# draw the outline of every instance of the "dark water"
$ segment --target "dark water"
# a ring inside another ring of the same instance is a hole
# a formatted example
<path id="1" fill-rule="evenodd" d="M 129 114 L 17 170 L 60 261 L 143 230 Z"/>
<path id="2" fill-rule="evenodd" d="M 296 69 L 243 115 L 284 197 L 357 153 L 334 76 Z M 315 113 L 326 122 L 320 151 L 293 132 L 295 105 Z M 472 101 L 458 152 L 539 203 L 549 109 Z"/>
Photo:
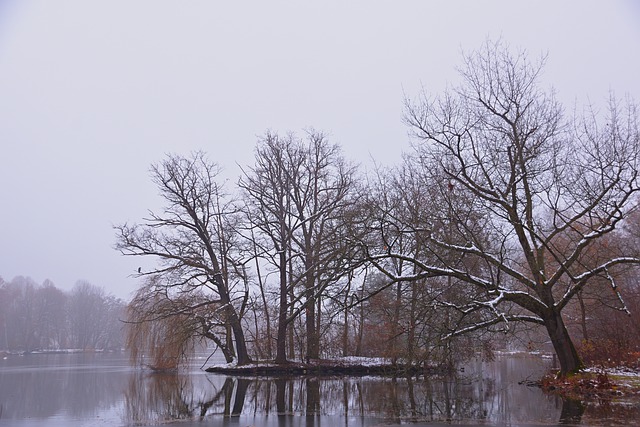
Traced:
<path id="1" fill-rule="evenodd" d="M 205 359 L 195 360 L 193 366 L 178 374 L 154 374 L 130 367 L 124 354 L 63 354 L 12 356 L 0 360 L 0 426 L 116 426 L 141 425 L 211 426 L 218 425 L 249 426 L 367 426 L 412 423 L 433 425 L 444 424 L 485 425 L 555 425 L 562 423 L 586 425 L 634 424 L 640 421 L 640 409 L 637 404 L 629 403 L 621 405 L 597 404 L 584 405 L 545 395 L 538 388 L 517 384 L 523 380 L 540 378 L 552 361 L 535 356 L 503 356 L 492 362 L 471 362 L 454 376 L 429 378 L 296 378 L 280 379 L 258 378 L 233 378 L 205 373 L 198 369 Z"/>

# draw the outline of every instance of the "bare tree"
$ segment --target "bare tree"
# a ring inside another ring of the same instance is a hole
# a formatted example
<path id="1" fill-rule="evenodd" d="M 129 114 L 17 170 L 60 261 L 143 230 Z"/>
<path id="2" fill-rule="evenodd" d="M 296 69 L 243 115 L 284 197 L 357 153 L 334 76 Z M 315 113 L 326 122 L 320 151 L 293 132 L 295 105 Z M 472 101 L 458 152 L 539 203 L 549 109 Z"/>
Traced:
<path id="1" fill-rule="evenodd" d="M 338 146 L 329 143 L 322 133 L 309 131 L 305 140 L 291 134 L 284 137 L 269 132 L 257 145 L 255 166 L 246 170 L 239 184 L 244 191 L 249 222 L 256 233 L 252 236 L 255 253 L 278 272 L 278 326 L 276 340 L 276 362 L 286 363 L 287 330 L 298 316 L 304 311 L 306 330 L 306 357 L 313 360 L 319 357 L 319 335 L 323 293 L 331 285 L 340 280 L 350 261 L 346 224 L 349 220 L 349 211 L 355 186 L 355 169 L 343 159 Z"/>
<path id="2" fill-rule="evenodd" d="M 448 278 L 462 300 L 453 300 L 442 294 L 438 303 L 457 310 L 462 316 L 451 336 L 492 326 L 517 321 L 532 322 L 544 326 L 559 358 L 562 375 L 577 371 L 582 364 L 564 322 L 562 311 L 577 294 L 597 278 L 604 278 L 617 293 L 611 273 L 617 266 L 640 261 L 637 257 L 611 253 L 590 268 L 584 258 L 589 248 L 619 226 L 634 203 L 634 195 L 638 190 L 638 149 L 640 145 L 636 109 L 630 102 L 624 109 L 615 99 L 611 100 L 605 124 L 599 124 L 599 116 L 590 109 L 581 117 L 565 121 L 561 107 L 552 93 L 539 89 L 539 77 L 545 62 L 531 63 L 525 53 L 513 54 L 500 42 L 494 44 L 487 42 L 482 49 L 465 56 L 460 72 L 462 83 L 438 98 L 423 96 L 416 102 L 407 100 L 405 118 L 415 137 L 414 152 L 407 160 L 421 167 L 428 180 L 424 184 L 436 189 L 432 203 L 448 203 L 451 233 L 444 233 L 435 219 L 424 224 L 419 231 L 430 256 L 415 256 L 401 252 L 371 253 L 371 259 L 391 277 L 401 281 L 439 275 Z M 407 261 L 417 267 L 416 273 L 399 277 L 379 262 L 388 258 Z M 415 234 L 414 226 L 405 223 L 406 229 Z M 627 310 L 620 298 L 618 309 Z"/>
<path id="3" fill-rule="evenodd" d="M 252 231 L 249 237 L 252 243 L 254 256 L 258 267 L 260 260 L 265 260 L 277 270 L 278 278 L 278 323 L 276 341 L 276 363 L 286 363 L 286 349 L 287 329 L 291 320 L 288 319 L 289 303 L 289 274 L 292 254 L 293 234 L 299 225 L 290 214 L 292 206 L 290 193 L 291 189 L 291 173 L 289 169 L 302 161 L 294 147 L 292 139 L 281 139 L 276 134 L 267 133 L 256 149 L 256 165 L 245 173 L 239 184 L 245 195 L 246 211 Z M 258 276 L 262 295 L 264 295 L 265 280 Z"/>
<path id="4" fill-rule="evenodd" d="M 108 317 L 107 307 L 105 304 L 106 295 L 103 289 L 86 281 L 78 281 L 75 285 L 71 292 L 69 300 L 69 309 L 70 328 L 72 344 L 75 348 L 86 349 L 93 349 L 100 348 L 106 340 L 107 332 L 106 326 Z"/>
<path id="5" fill-rule="evenodd" d="M 66 347 L 70 338 L 68 336 L 70 323 L 68 318 L 67 307 L 70 300 L 69 296 L 55 286 L 51 281 L 47 279 L 43 282 L 42 286 L 37 293 L 40 306 L 39 311 L 41 314 L 41 347 L 47 349 L 52 348 L 57 349 Z"/>
<path id="6" fill-rule="evenodd" d="M 30 351 L 44 349 L 58 349 L 68 344 L 68 321 L 66 307 L 68 297 L 61 291 L 55 288 L 52 282 L 46 279 L 42 286 L 28 277 L 18 276 L 8 283 L 0 281 L 0 347 L 9 350 Z"/>
<path id="7" fill-rule="evenodd" d="M 227 199 L 222 187 L 217 181 L 219 170 L 218 166 L 208 161 L 203 152 L 196 152 L 189 157 L 169 156 L 159 164 L 152 166 L 151 175 L 166 205 L 162 213 L 158 214 L 151 212 L 143 224 L 126 224 L 115 227 L 117 232 L 117 248 L 125 255 L 157 258 L 160 262 L 158 267 L 150 271 L 142 271 L 140 275 L 155 278 L 150 285 L 143 286 L 134 301 L 149 300 L 161 303 L 149 305 L 150 310 L 160 310 L 147 316 L 137 315 L 134 320 L 147 319 L 151 321 L 158 321 L 175 316 L 175 321 L 183 322 L 185 316 L 190 318 L 189 325 L 198 324 L 199 328 L 187 328 L 202 337 L 211 339 L 222 348 L 228 361 L 237 357 L 238 365 L 250 362 L 242 322 L 242 318 L 248 295 L 246 275 L 239 259 L 236 229 L 236 207 Z M 144 309 L 145 305 L 141 303 L 137 308 Z"/>

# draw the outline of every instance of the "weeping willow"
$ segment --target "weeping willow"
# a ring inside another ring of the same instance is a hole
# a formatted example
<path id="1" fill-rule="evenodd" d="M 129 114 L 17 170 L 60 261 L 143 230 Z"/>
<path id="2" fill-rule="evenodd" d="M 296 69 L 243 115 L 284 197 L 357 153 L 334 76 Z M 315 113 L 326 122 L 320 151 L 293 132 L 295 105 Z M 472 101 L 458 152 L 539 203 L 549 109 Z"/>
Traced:
<path id="1" fill-rule="evenodd" d="M 180 364 L 186 361 L 188 356 L 192 354 L 197 340 L 198 330 L 198 324 L 190 320 L 187 315 L 176 313 L 175 305 L 166 300 L 142 298 L 137 295 L 129 305 L 127 311 L 127 322 L 126 345 L 129 351 L 131 361 L 136 364 L 146 366 L 154 370 L 170 370 L 177 369 Z"/>

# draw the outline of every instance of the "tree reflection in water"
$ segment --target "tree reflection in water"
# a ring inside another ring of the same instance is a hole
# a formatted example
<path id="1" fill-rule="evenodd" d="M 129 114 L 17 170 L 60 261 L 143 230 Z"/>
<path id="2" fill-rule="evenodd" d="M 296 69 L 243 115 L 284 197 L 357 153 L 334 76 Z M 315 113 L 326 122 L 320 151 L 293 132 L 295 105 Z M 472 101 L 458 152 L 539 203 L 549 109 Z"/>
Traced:
<path id="1" fill-rule="evenodd" d="M 540 358 L 510 356 L 491 362 L 469 363 L 463 373 L 449 377 L 405 378 L 352 377 L 348 378 L 235 378 L 204 373 L 193 367 L 180 374 L 146 374 L 130 368 L 126 356 L 118 354 L 66 354 L 62 355 L 28 355 L 0 360 L 0 425 L 15 424 L 24 421 L 33 426 L 66 425 L 82 425 L 89 420 L 102 419 L 105 425 L 148 425 L 188 419 L 196 422 L 178 423 L 186 426 L 220 419 L 231 424 L 278 426 L 319 425 L 370 425 L 410 421 L 446 421 L 508 425 L 565 423 L 587 425 L 636 424 L 640 416 L 638 397 L 618 398 L 614 401 L 574 402 L 543 394 L 540 389 L 517 384 L 522 379 L 538 379 L 548 367 Z"/>
<path id="2" fill-rule="evenodd" d="M 213 417 L 250 417 L 256 419 L 275 417 L 286 424 L 286 419 L 303 417 L 307 425 L 319 425 L 323 416 L 343 417 L 345 421 L 356 419 L 377 419 L 395 423 L 410 421 L 446 421 L 469 420 L 503 423 L 522 421 L 539 421 L 556 422 L 561 419 L 574 422 L 579 421 L 579 408 L 570 402 L 558 406 L 559 401 L 523 386 L 499 389 L 492 378 L 476 380 L 457 376 L 445 378 L 376 378 L 372 377 L 322 378 L 242 378 L 211 375 L 139 374 L 132 377 L 125 398 L 125 418 L 128 423 L 158 423 L 172 420 L 199 419 Z"/>
<path id="3" fill-rule="evenodd" d="M 193 417 L 193 392 L 188 392 L 191 387 L 189 377 L 169 374 L 155 374 L 149 375 L 138 373 L 130 378 L 128 389 L 125 393 L 125 415 L 127 419 L 135 422 L 144 420 L 150 422 L 155 421 L 184 419 Z"/>
<path id="4" fill-rule="evenodd" d="M 565 424 L 578 424 L 581 420 L 585 410 L 585 408 L 581 401 L 570 399 L 562 399 L 562 408 L 560 417 L 559 422 Z"/>
<path id="5" fill-rule="evenodd" d="M 533 370 L 521 361 L 504 360 L 499 363 L 479 363 L 474 366 L 467 366 L 466 372 L 451 376 L 419 378 L 345 377 L 335 378 L 301 377 L 283 378 L 228 377 L 198 372 L 187 374 L 137 374 L 131 378 L 125 400 L 125 423 L 130 424 L 158 424 L 173 420 L 226 419 L 232 423 L 283 426 L 306 425 L 368 425 L 377 423 L 434 422 L 468 422 L 507 425 L 527 423 L 558 424 L 598 423 L 602 420 L 631 420 L 640 418 L 640 409 L 637 404 L 624 406 L 619 405 L 587 404 L 546 395 L 539 389 L 517 384 Z"/>

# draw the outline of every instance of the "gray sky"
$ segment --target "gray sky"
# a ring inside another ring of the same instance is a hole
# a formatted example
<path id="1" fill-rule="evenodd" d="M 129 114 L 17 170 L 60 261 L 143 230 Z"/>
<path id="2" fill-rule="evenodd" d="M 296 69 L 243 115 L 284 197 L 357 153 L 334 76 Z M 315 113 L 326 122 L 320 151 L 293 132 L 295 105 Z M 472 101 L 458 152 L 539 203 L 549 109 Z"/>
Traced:
<path id="1" fill-rule="evenodd" d="M 527 49 L 532 56 L 549 53 L 544 80 L 572 110 L 574 102 L 601 104 L 611 89 L 619 96 L 629 95 L 640 101 L 640 2 L 634 1 L 330 1 L 314 2 L 292 1 L 218 2 L 214 1 L 118 0 L 0 0 L 0 277 L 10 281 L 16 275 L 30 276 L 38 282 L 48 278 L 62 289 L 70 289 L 78 279 L 86 280 L 126 299 L 137 285 L 129 276 L 143 261 L 123 257 L 114 250 L 113 224 L 139 220 L 160 202 L 148 175 L 149 165 L 162 159 L 166 153 L 184 153 L 201 148 L 222 165 L 233 182 L 239 173 L 237 164 L 251 164 L 256 137 L 269 129 L 280 132 L 311 127 L 324 131 L 344 148 L 346 156 L 365 165 L 374 160 L 392 165 L 408 147 L 407 130 L 401 122 L 403 96 L 417 94 L 421 87 L 438 94 L 457 79 L 454 69 L 462 51 L 478 48 L 485 39 L 502 37 L 510 45 Z"/>

